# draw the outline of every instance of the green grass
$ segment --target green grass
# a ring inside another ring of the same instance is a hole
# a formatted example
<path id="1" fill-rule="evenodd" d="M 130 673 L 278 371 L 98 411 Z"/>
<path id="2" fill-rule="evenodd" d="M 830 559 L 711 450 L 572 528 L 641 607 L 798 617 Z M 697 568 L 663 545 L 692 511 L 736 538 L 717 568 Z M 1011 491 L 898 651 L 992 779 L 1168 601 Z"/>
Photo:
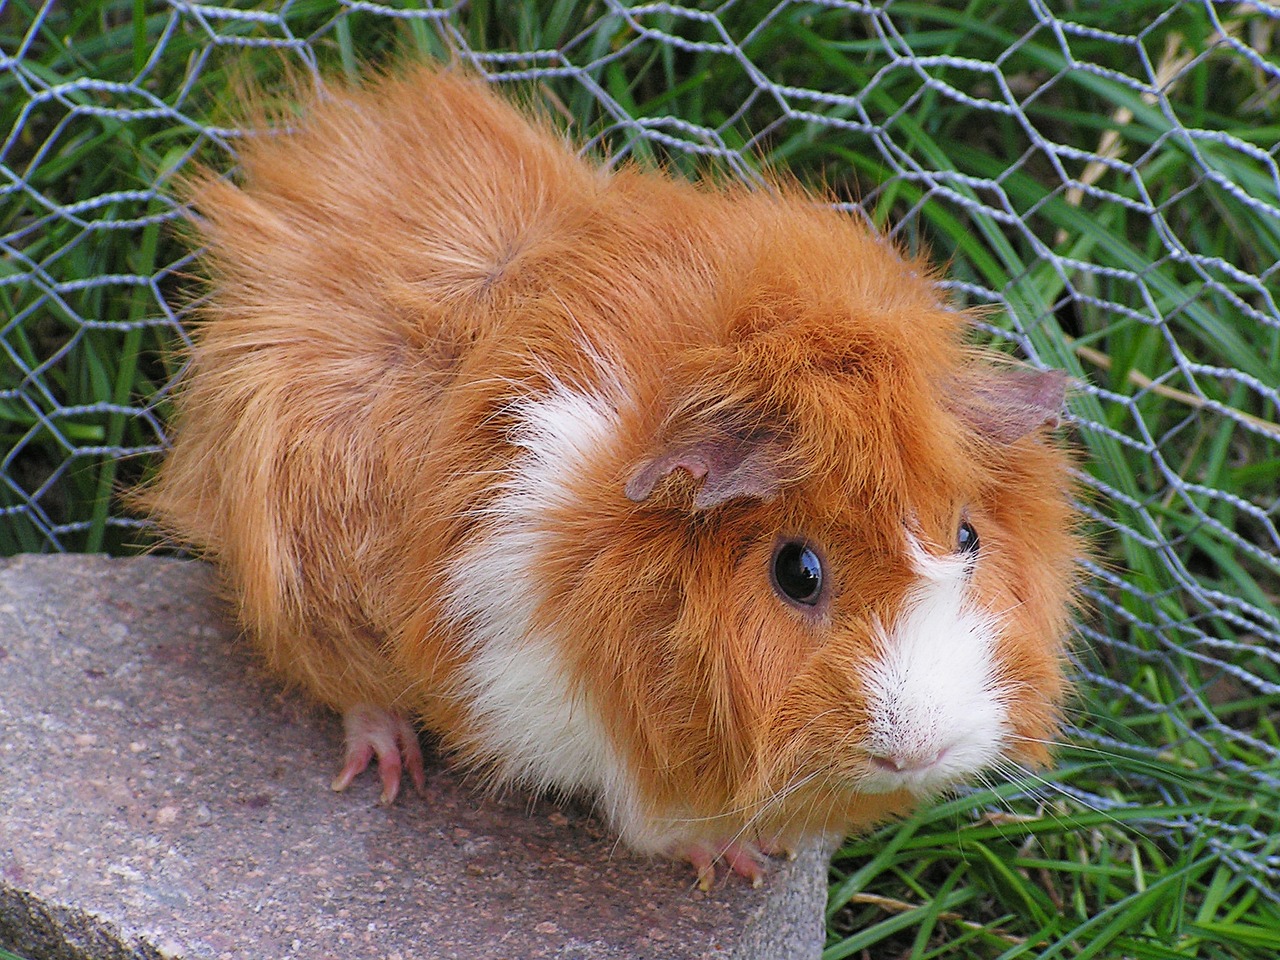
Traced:
<path id="1" fill-rule="evenodd" d="M 1280 385 L 1279 281 L 1280 219 L 1247 199 L 1280 206 L 1267 162 L 1216 139 L 1187 139 L 1182 128 L 1220 131 L 1275 157 L 1280 111 L 1267 75 L 1227 48 L 1204 54 L 1215 26 L 1199 6 L 1170 9 L 1165 0 L 1077 5 L 1066 46 L 1016 2 L 894 3 L 892 21 L 916 55 L 1000 63 L 999 76 L 936 59 L 927 85 L 914 68 L 892 65 L 860 15 L 811 5 L 785 8 L 748 0 L 721 10 L 719 20 L 753 66 L 784 88 L 862 94 L 861 110 L 922 168 L 952 175 L 947 194 L 895 173 L 862 130 L 841 123 L 863 119 L 849 102 L 787 97 L 822 122 L 784 119 L 773 97 L 759 95 L 741 60 L 706 47 L 647 42 L 599 3 L 472 0 L 452 22 L 472 50 L 563 50 L 633 118 L 676 116 L 716 131 L 724 145 L 863 203 L 868 216 L 912 247 L 928 247 L 977 301 L 1008 304 L 990 318 L 993 339 L 1007 339 L 1114 395 L 1078 394 L 1072 404 L 1082 420 L 1111 428 L 1078 430 L 1092 497 L 1100 578 L 1092 582 L 1079 657 L 1086 672 L 1116 683 L 1083 682 L 1072 717 L 1083 732 L 1041 782 L 978 791 L 846 844 L 833 866 L 827 958 L 1270 958 L 1280 954 L 1280 909 L 1250 864 L 1280 855 L 1276 764 L 1280 635 L 1280 564 L 1275 543 L 1280 454 L 1275 409 L 1258 388 Z M 0 259 L 0 469 L 16 486 L 1 485 L 0 554 L 48 548 L 123 550 L 138 540 L 105 493 L 139 476 L 148 461 L 100 455 L 98 448 L 146 449 L 159 441 L 141 407 L 166 412 L 157 392 L 172 376 L 162 302 L 181 304 L 186 253 L 174 235 L 166 179 L 192 156 L 226 165 L 227 153 L 200 125 L 223 121 L 235 82 L 280 76 L 286 56 L 273 48 L 209 45 L 203 29 L 142 1 L 86 0 L 50 12 L 23 55 L 25 69 L 49 82 L 84 77 L 134 85 L 125 93 L 84 89 L 66 95 L 83 106 L 170 106 L 172 116 L 77 115 L 54 101 L 31 110 L 12 73 L 0 73 L 0 136 L 23 120 L 3 159 L 32 189 L 0 196 L 0 235 L 12 238 Z M 330 0 L 299 0 L 287 22 L 327 69 L 353 74 L 401 49 L 446 55 L 434 24 L 358 12 L 336 19 Z M 694 177 L 750 174 L 713 158 L 657 144 L 613 123 L 591 91 L 571 78 L 543 78 L 533 90 L 579 135 Z M 1094 177 L 1084 157 L 1115 136 L 1117 155 L 1138 171 L 1096 170 L 1101 197 L 1073 195 L 1018 118 L 959 103 L 940 84 L 975 100 L 1001 100 L 1000 83 L 1016 91 L 1025 115 L 1072 177 Z M 1221 23 L 1263 57 L 1280 43 L 1276 22 L 1220 4 Z M 1172 68 L 1167 107 L 1150 102 L 1117 78 L 1140 73 L 1139 46 L 1155 69 Z M 722 38 L 707 22 L 661 14 L 644 18 L 645 28 L 706 45 Z M 36 12 L 22 0 L 0 10 L 2 49 L 16 51 Z M 219 35 L 250 41 L 282 34 L 261 22 L 218 21 Z M 106 196 L 90 211 L 52 214 L 35 194 L 61 205 Z M 1163 213 L 1160 229 L 1132 204 L 1147 200 Z M 1186 372 L 1188 363 L 1240 372 L 1244 377 Z M 87 277 L 154 278 L 78 287 Z M 1025 230 L 989 209 L 1007 203 Z M 1142 425 L 1166 466 L 1139 444 Z M 1164 228 L 1188 254 L 1169 256 Z"/>
<path id="2" fill-rule="evenodd" d="M 905 822 L 848 843 L 834 865 L 829 918 L 834 938 L 824 957 L 850 957 L 875 944 L 875 957 L 1271 957 L 1280 945 L 1280 904 L 1263 896 L 1212 843 L 1219 839 L 1212 830 L 1189 827 L 1179 843 L 1151 836 L 1142 826 L 1149 822 L 1217 820 L 1266 832 L 1274 828 L 1275 790 L 1260 791 L 1204 771 L 1183 771 L 1119 756 L 1104 756 L 1067 746 L 1052 782 L 1088 786 L 1103 781 L 1128 802 L 1123 808 L 1092 809 L 1070 801 L 1045 782 L 1041 801 L 1033 806 L 1006 804 L 1007 785 L 927 808 Z M 1179 804 L 1154 799 L 1152 786 L 1184 797 Z M 1261 840 L 1256 854 L 1275 855 L 1274 833 Z M 1145 791 L 1127 782 L 1129 769 L 1140 770 Z"/>

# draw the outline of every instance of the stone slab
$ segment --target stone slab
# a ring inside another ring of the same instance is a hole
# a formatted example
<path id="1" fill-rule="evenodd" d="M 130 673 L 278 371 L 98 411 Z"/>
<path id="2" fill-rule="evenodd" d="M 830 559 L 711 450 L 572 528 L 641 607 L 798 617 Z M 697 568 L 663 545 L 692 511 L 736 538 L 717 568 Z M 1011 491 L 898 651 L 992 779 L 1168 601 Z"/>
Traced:
<path id="1" fill-rule="evenodd" d="M 425 799 L 409 794 L 389 809 L 378 806 L 375 778 L 365 775 L 344 795 L 329 791 L 340 744 L 340 723 L 260 675 L 214 596 L 212 572 L 201 563 L 163 558 L 114 559 L 92 556 L 24 556 L 0 562 L 0 945 L 34 960 L 133 958 L 430 958 L 466 960 L 732 958 L 743 960 L 817 957 L 822 943 L 828 849 L 816 844 L 791 864 L 778 863 L 760 891 L 734 879 L 703 895 L 686 866 L 632 856 L 585 810 L 516 794 L 498 798 L 479 794 L 435 761 Z"/>

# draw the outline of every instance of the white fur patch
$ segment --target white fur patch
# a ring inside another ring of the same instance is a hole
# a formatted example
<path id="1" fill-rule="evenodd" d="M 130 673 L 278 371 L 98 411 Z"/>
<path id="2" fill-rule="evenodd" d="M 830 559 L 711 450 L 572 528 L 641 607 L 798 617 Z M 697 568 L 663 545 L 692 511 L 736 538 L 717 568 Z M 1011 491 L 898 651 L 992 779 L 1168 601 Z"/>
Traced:
<path id="1" fill-rule="evenodd" d="M 534 626 L 534 614 L 545 597 L 541 561 L 550 540 L 549 513 L 573 503 L 572 479 L 616 441 L 619 417 L 614 399 L 576 391 L 556 382 L 548 395 L 522 401 L 514 408 L 521 421 L 510 439 L 523 450 L 501 486 L 502 492 L 483 514 L 489 519 L 469 548 L 454 561 L 449 583 L 448 613 L 467 625 L 468 662 L 465 668 L 465 693 L 481 754 L 490 758 L 500 779 L 563 792 L 585 790 L 601 798 L 605 812 L 622 832 L 640 820 L 634 789 L 588 691 L 573 686 L 555 638 Z M 616 388 L 617 380 L 605 377 L 607 388 Z"/>
<path id="2" fill-rule="evenodd" d="M 910 554 L 919 577 L 891 628 L 878 627 L 879 654 L 866 680 L 871 730 L 863 747 L 880 760 L 858 786 L 867 793 L 904 789 L 926 794 L 984 769 L 1000 756 L 1010 731 L 1007 708 L 1008 694 L 999 687 L 995 650 L 1000 628 L 998 617 L 977 607 L 968 598 L 968 560 L 961 557 L 932 557 L 911 540 Z"/>

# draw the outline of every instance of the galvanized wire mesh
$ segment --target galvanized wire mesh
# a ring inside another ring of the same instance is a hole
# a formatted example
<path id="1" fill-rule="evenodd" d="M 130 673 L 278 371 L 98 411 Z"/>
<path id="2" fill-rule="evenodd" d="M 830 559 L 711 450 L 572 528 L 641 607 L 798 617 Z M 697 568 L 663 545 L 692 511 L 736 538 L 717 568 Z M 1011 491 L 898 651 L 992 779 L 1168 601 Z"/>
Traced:
<path id="1" fill-rule="evenodd" d="M 1033 362 L 1070 369 L 1082 384 L 1073 405 L 1101 558 L 1091 566 L 1080 664 L 1098 707 L 1074 735 L 1101 748 L 1231 770 L 1259 784 L 1280 785 L 1280 753 L 1266 731 L 1280 704 L 1280 495 L 1277 491 L 1280 198 L 1276 103 L 1280 96 L 1280 9 L 1264 3 L 1175 2 L 1119 17 L 1039 0 L 992 5 L 1001 12 L 967 23 L 946 4 L 790 2 L 548 4 L 544 21 L 503 23 L 488 5 L 322 0 L 220 4 L 167 0 L 142 28 L 126 21 L 98 25 L 123 45 L 108 76 L 93 73 L 101 58 L 44 66 L 55 5 L 1 9 L 0 75 L 10 123 L 0 134 L 0 410 L 6 432 L 0 464 L 0 510 L 10 549 L 92 549 L 137 537 L 136 521 L 111 504 L 110 490 L 164 445 L 163 403 L 177 370 L 155 351 L 182 336 L 189 255 L 168 232 L 181 213 L 168 184 L 194 157 L 231 167 L 237 133 L 215 91 L 226 91 L 225 71 L 263 49 L 297 69 L 345 68 L 403 46 L 461 58 L 498 82 L 532 81 L 590 144 L 606 144 L 614 163 L 629 155 L 751 180 L 764 157 L 826 180 L 857 210 L 910 246 L 925 241 L 953 257 L 950 285 L 958 302 L 994 306 L 987 331 Z M 1266 831 L 1227 817 L 1207 824 L 1225 859 L 1246 867 L 1264 889 L 1280 881 L 1280 860 Z M 128 190 L 69 161 L 100 138 L 127 140 L 138 163 Z M 1206 822 L 1171 814 L 1150 827 L 1202 835 Z M 730 106 L 704 111 L 699 93 L 713 87 Z M 1082 798 L 1103 807 L 1126 802 L 1120 794 Z"/>

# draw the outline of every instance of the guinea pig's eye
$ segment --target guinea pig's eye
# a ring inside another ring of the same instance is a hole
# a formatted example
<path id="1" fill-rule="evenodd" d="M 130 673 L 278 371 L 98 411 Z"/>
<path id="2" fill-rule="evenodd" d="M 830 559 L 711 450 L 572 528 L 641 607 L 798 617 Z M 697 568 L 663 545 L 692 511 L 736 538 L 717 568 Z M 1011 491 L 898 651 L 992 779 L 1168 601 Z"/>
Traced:
<path id="1" fill-rule="evenodd" d="M 817 553 L 802 541 L 785 541 L 775 551 L 772 564 L 772 581 L 776 590 L 791 602 L 807 606 L 814 606 L 821 596 L 824 578 L 822 563 Z"/>
<path id="2" fill-rule="evenodd" d="M 980 545 L 978 534 L 972 525 L 967 521 L 961 521 L 957 536 L 957 548 L 959 553 L 973 557 L 977 555 Z"/>

